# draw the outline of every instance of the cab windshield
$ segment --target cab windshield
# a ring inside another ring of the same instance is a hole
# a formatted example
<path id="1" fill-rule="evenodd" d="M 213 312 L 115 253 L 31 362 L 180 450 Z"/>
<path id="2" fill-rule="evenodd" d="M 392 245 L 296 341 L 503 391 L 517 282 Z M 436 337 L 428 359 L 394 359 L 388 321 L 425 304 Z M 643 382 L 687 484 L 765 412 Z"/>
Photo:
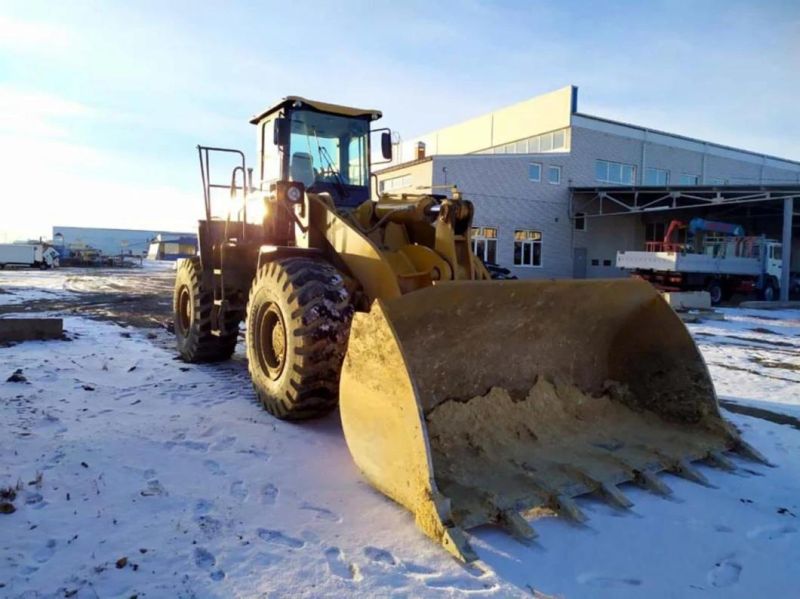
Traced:
<path id="1" fill-rule="evenodd" d="M 369 179 L 368 149 L 369 123 L 366 119 L 359 119 L 304 110 L 293 110 L 291 114 L 291 125 L 289 175 L 292 180 L 302 182 L 308 190 L 320 192 L 326 191 L 346 202 L 351 197 L 360 199 L 368 185 Z"/>

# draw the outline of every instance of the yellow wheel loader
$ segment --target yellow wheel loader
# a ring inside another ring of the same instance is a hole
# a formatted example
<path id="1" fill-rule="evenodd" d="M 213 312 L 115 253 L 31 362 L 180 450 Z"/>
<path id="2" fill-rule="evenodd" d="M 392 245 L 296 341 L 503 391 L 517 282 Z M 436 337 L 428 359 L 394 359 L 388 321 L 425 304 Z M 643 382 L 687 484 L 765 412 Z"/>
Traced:
<path id="1" fill-rule="evenodd" d="M 471 249 L 472 204 L 455 191 L 447 196 L 426 193 L 371 197 L 371 141 L 378 138 L 384 159 L 392 156 L 389 130 L 370 130 L 380 113 L 289 96 L 253 119 L 259 138 L 258 164 L 249 169 L 241 151 L 198 146 L 207 214 L 199 224 L 200 256 L 179 263 L 174 296 L 175 330 L 180 357 L 189 362 L 224 360 L 233 354 L 241 321 L 246 320 L 246 350 L 252 383 L 263 406 L 278 418 L 297 420 L 319 416 L 339 406 L 344 434 L 355 463 L 372 485 L 411 511 L 420 529 L 462 561 L 476 558 L 464 530 L 488 523 L 499 525 L 524 542 L 536 536 L 524 514 L 545 509 L 578 520 L 584 518 L 573 497 L 594 492 L 623 509 L 631 504 L 617 486 L 628 481 L 664 495 L 670 490 L 655 474 L 665 470 L 701 483 L 705 480 L 691 464 L 699 459 L 726 469 L 734 467 L 724 452 L 733 451 L 755 460 L 766 461 L 722 418 L 706 365 L 683 323 L 649 284 L 638 280 L 494 281 Z M 228 156 L 236 162 L 229 181 L 213 183 L 210 160 Z M 226 195 L 221 217 L 215 216 L 215 190 Z"/>

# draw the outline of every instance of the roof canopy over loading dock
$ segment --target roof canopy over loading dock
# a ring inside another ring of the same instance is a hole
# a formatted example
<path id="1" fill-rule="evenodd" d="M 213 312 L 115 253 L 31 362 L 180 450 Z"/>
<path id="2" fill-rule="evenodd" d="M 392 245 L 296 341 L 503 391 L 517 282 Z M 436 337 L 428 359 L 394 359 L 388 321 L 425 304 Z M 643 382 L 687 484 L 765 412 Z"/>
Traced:
<path id="1" fill-rule="evenodd" d="M 782 207 L 782 266 L 781 299 L 785 301 L 788 297 L 790 276 L 793 217 L 796 213 L 795 200 L 800 197 L 800 183 L 777 185 L 684 186 L 638 186 L 571 187 L 570 192 L 570 215 L 573 219 L 577 214 L 584 218 L 608 217 L 635 214 L 647 214 L 666 211 L 698 210 L 719 212 L 729 207 L 733 209 L 741 205 L 757 206 L 761 210 L 774 214 Z"/>

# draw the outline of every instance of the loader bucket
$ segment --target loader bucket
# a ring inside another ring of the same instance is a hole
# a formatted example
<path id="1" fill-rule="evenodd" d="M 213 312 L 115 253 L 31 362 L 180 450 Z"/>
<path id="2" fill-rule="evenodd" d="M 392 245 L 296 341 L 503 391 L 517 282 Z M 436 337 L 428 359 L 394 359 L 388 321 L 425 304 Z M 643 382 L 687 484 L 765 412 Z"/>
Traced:
<path id="1" fill-rule="evenodd" d="M 463 530 L 489 523 L 500 525 L 523 541 L 536 536 L 523 514 L 537 507 L 580 520 L 584 517 L 571 498 L 595 492 L 621 508 L 631 505 L 616 485 L 630 481 L 662 494 L 670 491 L 655 474 L 663 469 L 702 483 L 706 481 L 690 464 L 699 459 L 726 468 L 733 467 L 722 452 L 732 450 L 762 460 L 721 417 L 707 367 L 683 323 L 649 283 L 630 279 L 593 281 L 454 281 L 419 290 L 395 299 L 374 302 L 370 312 L 355 315 L 341 377 L 340 404 L 344 434 L 354 461 L 372 485 L 413 512 L 420 529 L 465 562 L 476 558 Z"/>

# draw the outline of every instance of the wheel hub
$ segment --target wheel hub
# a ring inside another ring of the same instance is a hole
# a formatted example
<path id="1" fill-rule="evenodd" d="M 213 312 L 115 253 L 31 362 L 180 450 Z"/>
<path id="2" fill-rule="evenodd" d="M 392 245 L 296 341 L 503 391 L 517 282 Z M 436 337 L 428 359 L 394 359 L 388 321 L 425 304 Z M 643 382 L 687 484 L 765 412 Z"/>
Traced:
<path id="1" fill-rule="evenodd" d="M 178 301 L 178 313 L 177 324 L 181 334 L 186 335 L 191 327 L 192 315 L 192 307 L 191 294 L 189 289 L 187 286 L 183 286 L 180 291 Z"/>
<path id="2" fill-rule="evenodd" d="M 273 381 L 279 378 L 283 371 L 286 360 L 286 354 L 287 348 L 285 327 L 280 310 L 274 303 L 270 303 L 265 308 L 260 316 L 258 330 L 258 341 L 257 354 L 260 366 Z"/>

